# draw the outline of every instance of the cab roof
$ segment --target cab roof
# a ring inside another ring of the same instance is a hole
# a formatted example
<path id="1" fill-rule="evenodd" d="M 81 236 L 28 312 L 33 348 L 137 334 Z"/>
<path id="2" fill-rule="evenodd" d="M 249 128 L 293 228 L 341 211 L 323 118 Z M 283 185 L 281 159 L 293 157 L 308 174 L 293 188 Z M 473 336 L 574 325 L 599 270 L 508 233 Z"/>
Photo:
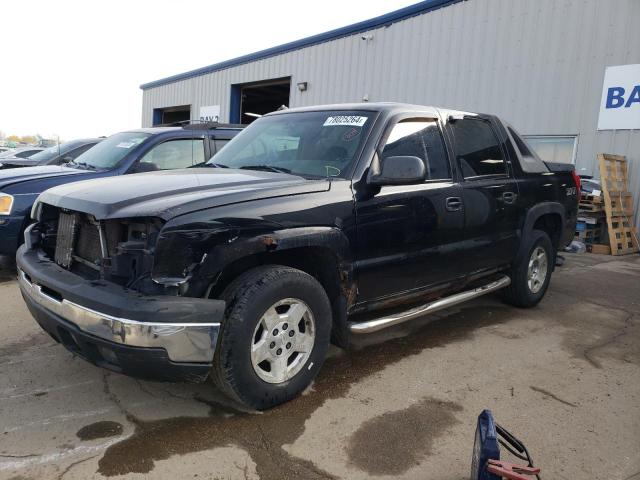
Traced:
<path id="1" fill-rule="evenodd" d="M 481 115 L 477 112 L 469 112 L 433 106 L 420 105 L 396 102 L 360 102 L 358 103 L 353 103 L 331 104 L 292 108 L 269 113 L 265 116 L 277 115 L 300 112 L 328 111 L 329 110 L 337 111 L 342 110 L 348 111 L 349 110 L 372 111 L 389 113 L 412 112 L 410 111 L 421 112 L 439 112 L 446 115 Z"/>

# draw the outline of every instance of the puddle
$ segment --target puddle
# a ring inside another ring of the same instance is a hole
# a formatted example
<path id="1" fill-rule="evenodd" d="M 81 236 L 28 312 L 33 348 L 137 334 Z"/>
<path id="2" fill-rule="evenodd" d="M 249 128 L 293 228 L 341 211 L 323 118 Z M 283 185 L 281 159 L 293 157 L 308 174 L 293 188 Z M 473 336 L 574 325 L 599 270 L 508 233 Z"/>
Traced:
<path id="1" fill-rule="evenodd" d="M 347 450 L 350 462 L 355 466 L 373 475 L 399 475 L 420 463 L 423 458 L 431 454 L 434 442 L 452 425 L 459 423 L 453 413 L 463 410 L 458 404 L 425 397 L 420 402 L 404 409 L 385 413 L 364 423 L 351 437 Z"/>
<path id="2" fill-rule="evenodd" d="M 81 428 L 76 434 L 76 435 L 80 440 L 85 441 L 98 439 L 121 435 L 123 431 L 123 427 L 120 423 L 111 421 L 100 421 Z"/>
<path id="3" fill-rule="evenodd" d="M 404 337 L 392 339 L 380 344 L 369 345 L 358 351 L 349 351 L 327 359 L 310 392 L 291 401 L 258 415 L 238 412 L 198 397 L 194 400 L 208 403 L 211 408 L 209 416 L 204 418 L 180 417 L 144 422 L 128 412 L 111 391 L 105 375 L 105 392 L 121 407 L 135 427 L 133 435 L 109 447 L 99 462 L 99 473 L 109 476 L 152 472 L 155 461 L 166 459 L 173 455 L 181 455 L 230 445 L 234 445 L 247 451 L 256 465 L 257 474 L 261 480 L 312 479 L 334 478 L 331 474 L 316 467 L 311 462 L 288 454 L 282 446 L 294 443 L 303 432 L 306 421 L 326 400 L 343 397 L 352 385 L 394 363 L 424 350 L 471 338 L 476 329 L 517 318 L 509 308 L 494 304 L 490 305 L 473 305 L 447 317 L 432 322 Z M 434 403 L 430 400 L 405 414 L 406 418 L 414 418 L 426 413 L 426 422 L 436 421 L 429 426 L 430 435 L 452 421 L 455 406 Z M 380 456 L 379 452 L 362 452 L 367 458 L 358 459 L 358 464 L 367 465 L 367 461 L 375 462 L 374 456 Z M 444 412 L 445 423 L 433 418 L 433 409 Z M 408 458 L 428 453 L 428 449 L 406 454 Z"/>

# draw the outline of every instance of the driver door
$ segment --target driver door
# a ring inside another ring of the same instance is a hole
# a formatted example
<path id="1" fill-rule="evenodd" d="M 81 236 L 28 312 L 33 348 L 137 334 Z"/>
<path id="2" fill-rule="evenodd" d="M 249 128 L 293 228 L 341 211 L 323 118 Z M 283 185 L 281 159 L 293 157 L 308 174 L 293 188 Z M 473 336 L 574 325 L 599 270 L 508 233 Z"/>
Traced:
<path id="1" fill-rule="evenodd" d="M 390 156 L 413 156 L 421 158 L 425 163 L 427 177 L 421 184 L 413 185 L 368 186 L 365 193 L 356 195 L 357 248 L 356 269 L 359 302 L 370 302 L 408 293 L 416 292 L 431 286 L 444 285 L 464 275 L 459 259 L 461 233 L 464 227 L 464 217 L 461 186 L 452 179 L 452 171 L 438 120 L 431 118 L 404 118 L 391 126 L 378 150 L 381 161 Z"/>

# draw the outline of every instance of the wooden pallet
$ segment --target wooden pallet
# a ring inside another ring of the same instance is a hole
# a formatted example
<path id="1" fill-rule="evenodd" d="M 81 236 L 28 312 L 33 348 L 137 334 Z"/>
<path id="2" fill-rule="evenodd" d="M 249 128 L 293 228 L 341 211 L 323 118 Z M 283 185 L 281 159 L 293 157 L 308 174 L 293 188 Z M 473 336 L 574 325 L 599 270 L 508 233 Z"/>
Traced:
<path id="1" fill-rule="evenodd" d="M 597 204 L 580 201 L 579 206 L 579 211 L 581 212 L 594 213 L 603 212 L 604 210 L 603 204 Z"/>
<path id="2" fill-rule="evenodd" d="M 605 154 L 598 154 L 603 197 L 611 250 L 612 255 L 619 255 L 639 252 L 638 237 L 633 221 L 633 200 L 632 195 L 628 190 L 627 161 L 624 156 Z"/>
<path id="3" fill-rule="evenodd" d="M 599 229 L 594 229 L 592 230 L 588 230 L 580 232 L 576 232 L 575 238 L 587 244 L 600 243 L 601 234 Z"/>
<path id="4" fill-rule="evenodd" d="M 592 214 L 601 213 L 604 217 L 604 208 L 603 197 L 600 195 L 595 195 L 586 193 L 582 193 L 579 202 L 579 212 Z"/>
<path id="5" fill-rule="evenodd" d="M 600 195 L 596 195 L 590 194 L 583 192 L 581 195 L 580 203 L 602 204 L 603 202 L 603 197 Z"/>
<path id="6" fill-rule="evenodd" d="M 599 244 L 587 244 L 586 247 L 588 252 L 595 254 L 611 255 L 611 250 L 609 245 Z"/>

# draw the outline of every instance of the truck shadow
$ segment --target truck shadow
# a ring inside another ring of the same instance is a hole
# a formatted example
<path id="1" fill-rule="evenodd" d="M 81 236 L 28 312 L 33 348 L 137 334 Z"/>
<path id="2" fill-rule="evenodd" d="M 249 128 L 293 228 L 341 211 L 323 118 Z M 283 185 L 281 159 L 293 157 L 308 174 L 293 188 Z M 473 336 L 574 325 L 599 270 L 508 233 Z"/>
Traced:
<path id="1" fill-rule="evenodd" d="M 8 281 L 15 280 L 17 275 L 16 268 L 15 260 L 10 257 L 0 255 L 0 284 Z"/>
<path id="2" fill-rule="evenodd" d="M 473 303 L 446 316 L 442 315 L 420 326 L 420 319 L 410 327 L 413 331 L 408 335 L 401 329 L 391 330 L 379 336 L 375 344 L 370 338 L 351 349 L 329 357 L 309 392 L 291 401 L 257 415 L 223 403 L 218 396 L 202 395 L 203 389 L 194 387 L 192 401 L 210 406 L 209 417 L 178 417 L 149 421 L 140 419 L 129 411 L 110 386 L 109 373 L 104 376 L 104 391 L 135 427 L 134 433 L 127 438 L 110 446 L 98 463 L 98 473 L 109 476 L 137 473 L 147 473 L 153 470 L 155 461 L 166 459 L 175 454 L 181 455 L 231 445 L 244 449 L 255 463 L 258 476 L 263 480 L 290 478 L 335 478 L 331 473 L 321 470 L 311 462 L 291 455 L 282 446 L 294 443 L 303 432 L 306 420 L 328 400 L 345 396 L 352 385 L 380 371 L 387 366 L 428 349 L 468 339 L 480 328 L 505 322 L 516 317 L 508 307 L 486 301 L 480 305 Z M 409 465 L 396 467 L 396 473 L 414 466 L 414 462 Z M 141 387 L 158 385 L 148 382 L 138 382 Z M 180 388 L 184 395 L 190 389 Z"/>

